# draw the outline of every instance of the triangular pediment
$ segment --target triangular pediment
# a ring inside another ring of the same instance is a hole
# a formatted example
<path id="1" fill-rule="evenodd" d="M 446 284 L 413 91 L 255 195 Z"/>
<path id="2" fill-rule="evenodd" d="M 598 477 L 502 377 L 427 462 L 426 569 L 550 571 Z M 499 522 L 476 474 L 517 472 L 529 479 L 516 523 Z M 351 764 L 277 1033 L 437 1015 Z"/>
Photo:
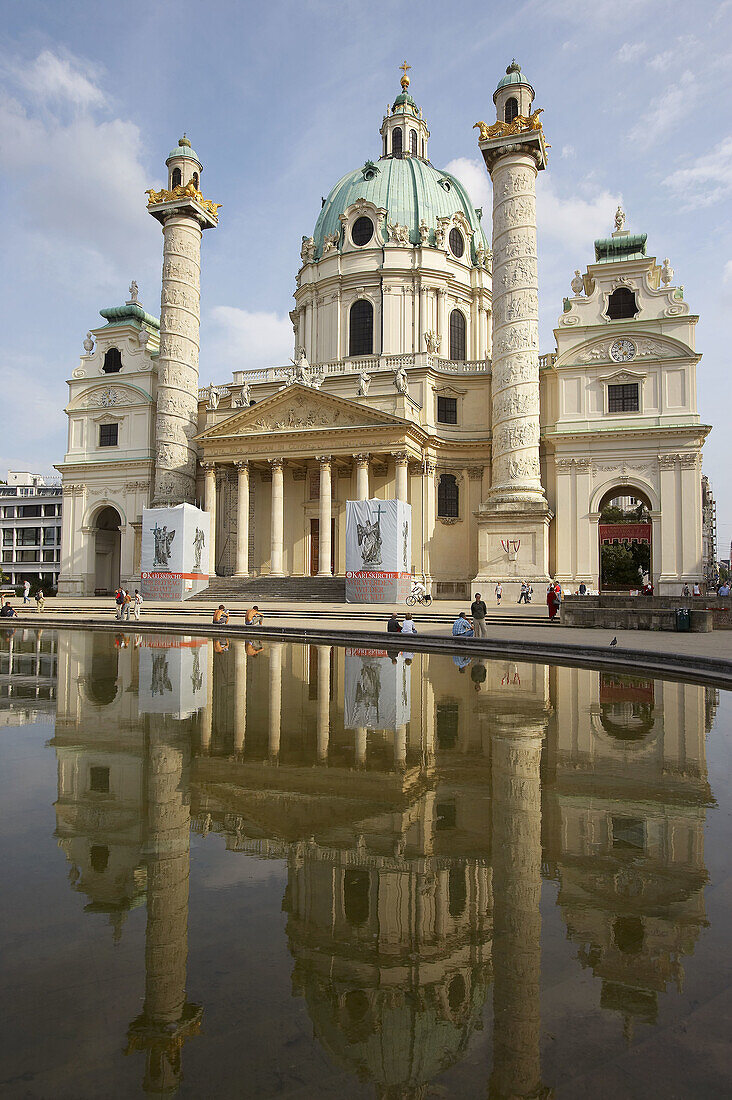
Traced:
<path id="1" fill-rule="evenodd" d="M 358 402 L 346 399 L 297 383 L 293 383 L 255 405 L 236 412 L 231 416 L 201 433 L 196 439 L 204 442 L 239 436 L 282 434 L 305 431 L 320 431 L 351 427 L 360 428 L 396 427 L 403 429 L 411 426 L 407 421 Z"/>

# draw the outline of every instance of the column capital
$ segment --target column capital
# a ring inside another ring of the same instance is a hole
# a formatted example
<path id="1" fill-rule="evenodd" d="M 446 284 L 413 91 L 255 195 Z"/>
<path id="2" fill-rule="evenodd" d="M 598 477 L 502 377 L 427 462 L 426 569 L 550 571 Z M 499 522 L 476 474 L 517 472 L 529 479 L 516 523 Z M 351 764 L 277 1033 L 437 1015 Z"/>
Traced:
<path id="1" fill-rule="evenodd" d="M 404 451 L 397 451 L 393 452 L 393 456 L 397 464 L 407 464 L 409 457 L 408 452 Z"/>
<path id="2" fill-rule="evenodd" d="M 435 461 L 430 459 L 431 460 L 424 459 L 422 462 L 422 473 L 426 476 L 435 476 L 437 469 L 437 465 Z"/>
<path id="3" fill-rule="evenodd" d="M 212 461 L 205 462 L 201 462 L 200 465 L 207 475 L 216 469 L 216 463 Z"/>
<path id="4" fill-rule="evenodd" d="M 239 471 L 248 470 L 249 464 L 249 460 L 242 460 L 234 462 L 234 467 Z"/>
<path id="5" fill-rule="evenodd" d="M 330 465 L 332 461 L 332 455 L 320 455 L 315 457 L 321 466 Z"/>
<path id="6" fill-rule="evenodd" d="M 358 453 L 353 455 L 354 459 L 357 466 L 367 466 L 369 463 L 371 457 L 369 453 Z"/>
<path id="7" fill-rule="evenodd" d="M 284 458 L 279 457 L 268 459 L 269 464 L 272 469 L 281 469 L 284 465 Z"/>

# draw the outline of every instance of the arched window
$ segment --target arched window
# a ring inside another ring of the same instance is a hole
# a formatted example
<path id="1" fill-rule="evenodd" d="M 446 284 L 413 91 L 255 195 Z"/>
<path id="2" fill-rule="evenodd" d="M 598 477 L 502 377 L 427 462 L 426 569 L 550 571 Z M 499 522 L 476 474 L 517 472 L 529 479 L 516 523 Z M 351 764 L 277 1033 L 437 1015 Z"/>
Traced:
<path id="1" fill-rule="evenodd" d="M 174 168 L 171 177 L 171 187 L 174 188 L 181 185 L 182 181 L 181 168 Z"/>
<path id="2" fill-rule="evenodd" d="M 350 868 L 344 871 L 343 890 L 344 908 L 346 920 L 353 925 L 362 925 L 368 921 L 370 908 L 370 878 L 368 870 L 360 868 Z"/>
<path id="3" fill-rule="evenodd" d="M 401 129 L 395 128 L 392 134 L 392 153 L 394 156 L 401 157 L 403 149 L 403 137 Z"/>
<path id="4" fill-rule="evenodd" d="M 466 357 L 466 323 L 464 314 L 458 309 L 454 309 L 450 314 L 449 325 L 449 358 L 453 361 L 465 361 Z"/>
<path id="5" fill-rule="evenodd" d="M 625 319 L 634 318 L 639 311 L 636 301 L 635 293 L 627 287 L 618 287 L 610 296 L 607 311 L 607 315 L 609 319 Z"/>
<path id="6" fill-rule="evenodd" d="M 438 486 L 438 516 L 445 518 L 459 518 L 459 491 L 455 475 L 449 474 L 441 474 Z"/>
<path id="7" fill-rule="evenodd" d="M 504 110 L 504 121 L 508 123 L 513 121 L 519 115 L 517 98 L 511 97 L 506 102 Z"/>
<path id="8" fill-rule="evenodd" d="M 103 373 L 116 373 L 120 371 L 122 367 L 121 354 L 119 350 L 115 347 L 111 347 L 107 351 L 104 358 L 103 369 Z"/>
<path id="9" fill-rule="evenodd" d="M 351 307 L 350 312 L 349 341 L 349 356 L 369 355 L 373 353 L 373 308 L 370 302 L 364 299 L 358 299 Z"/>
<path id="10" fill-rule="evenodd" d="M 417 156 L 418 148 L 418 141 L 417 132 L 414 130 L 410 130 L 410 153 Z"/>
<path id="11" fill-rule="evenodd" d="M 197 172 L 192 173 L 192 181 L 196 189 L 199 189 L 199 176 Z"/>

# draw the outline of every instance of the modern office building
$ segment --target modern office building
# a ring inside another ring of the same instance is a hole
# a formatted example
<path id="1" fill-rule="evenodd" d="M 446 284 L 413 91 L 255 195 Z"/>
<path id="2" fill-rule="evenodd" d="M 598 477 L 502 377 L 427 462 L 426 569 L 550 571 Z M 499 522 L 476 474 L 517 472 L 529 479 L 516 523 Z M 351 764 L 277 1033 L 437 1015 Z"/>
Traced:
<path id="1" fill-rule="evenodd" d="M 9 471 L 6 484 L 0 484 L 0 532 L 2 559 L 0 568 L 10 584 L 21 585 L 27 578 L 31 583 L 40 580 L 47 586 L 56 588 L 60 569 L 62 491 L 60 483 L 37 474 Z"/>

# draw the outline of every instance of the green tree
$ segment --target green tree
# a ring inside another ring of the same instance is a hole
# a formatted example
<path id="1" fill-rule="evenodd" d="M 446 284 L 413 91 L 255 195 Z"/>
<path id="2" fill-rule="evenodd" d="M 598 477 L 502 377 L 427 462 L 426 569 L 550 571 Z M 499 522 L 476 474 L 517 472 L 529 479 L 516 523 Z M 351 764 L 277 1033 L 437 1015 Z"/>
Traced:
<path id="1" fill-rule="evenodd" d="M 642 542 L 631 544 L 618 544 L 602 545 L 601 552 L 602 588 L 632 588 L 642 585 L 644 575 L 650 572 L 650 547 Z"/>

